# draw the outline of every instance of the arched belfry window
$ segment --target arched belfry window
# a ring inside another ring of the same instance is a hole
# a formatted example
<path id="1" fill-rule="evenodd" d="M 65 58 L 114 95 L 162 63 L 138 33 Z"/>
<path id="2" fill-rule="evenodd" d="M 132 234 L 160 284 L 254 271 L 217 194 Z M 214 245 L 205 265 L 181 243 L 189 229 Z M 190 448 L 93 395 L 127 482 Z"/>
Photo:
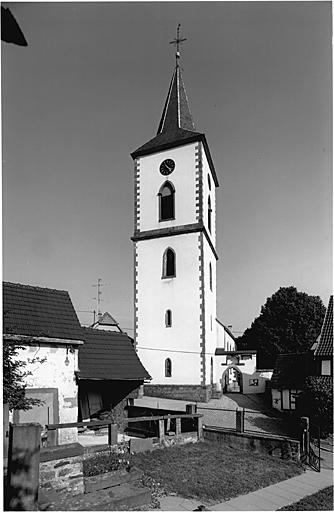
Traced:
<path id="1" fill-rule="evenodd" d="M 172 220 L 175 218 L 175 189 L 173 185 L 170 181 L 166 181 L 162 186 L 159 191 L 158 195 L 159 201 L 159 221 Z"/>
<path id="2" fill-rule="evenodd" d="M 208 201 L 208 228 L 211 234 L 212 214 L 211 200 L 209 196 Z"/>
<path id="3" fill-rule="evenodd" d="M 176 275 L 176 256 L 174 250 L 170 248 L 167 248 L 164 253 L 163 258 L 163 268 L 162 277 L 164 278 L 168 278 L 175 277 Z"/>
<path id="4" fill-rule="evenodd" d="M 209 277 L 210 289 L 212 292 L 212 284 L 213 280 L 212 275 L 212 266 L 210 261 L 209 268 Z"/>
<path id="5" fill-rule="evenodd" d="M 172 311 L 168 309 L 167 311 L 166 309 L 165 318 L 165 326 L 167 327 L 171 327 L 172 325 Z"/>
<path id="6" fill-rule="evenodd" d="M 172 375 L 172 364 L 170 359 L 168 357 L 165 361 L 165 377 L 171 377 Z"/>

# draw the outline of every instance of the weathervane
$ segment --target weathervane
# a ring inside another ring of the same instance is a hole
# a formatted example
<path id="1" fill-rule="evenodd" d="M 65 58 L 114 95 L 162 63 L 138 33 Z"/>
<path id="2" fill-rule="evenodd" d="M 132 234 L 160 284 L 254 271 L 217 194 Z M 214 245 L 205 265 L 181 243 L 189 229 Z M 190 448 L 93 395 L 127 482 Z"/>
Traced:
<path id="1" fill-rule="evenodd" d="M 176 45 L 176 55 L 175 53 L 176 59 L 176 65 L 178 65 L 178 60 L 180 57 L 179 48 L 179 44 L 187 40 L 186 38 L 180 37 L 180 24 L 178 24 L 177 29 L 177 37 L 172 41 L 168 44 L 172 44 Z"/>

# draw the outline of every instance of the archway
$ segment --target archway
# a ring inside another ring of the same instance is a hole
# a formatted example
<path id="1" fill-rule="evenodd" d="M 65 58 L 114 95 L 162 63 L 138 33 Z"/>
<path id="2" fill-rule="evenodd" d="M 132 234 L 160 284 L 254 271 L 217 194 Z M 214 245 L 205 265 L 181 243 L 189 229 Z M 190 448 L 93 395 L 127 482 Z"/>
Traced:
<path id="1" fill-rule="evenodd" d="M 221 382 L 223 393 L 243 393 L 243 381 L 242 372 L 235 366 L 230 366 L 223 372 Z"/>

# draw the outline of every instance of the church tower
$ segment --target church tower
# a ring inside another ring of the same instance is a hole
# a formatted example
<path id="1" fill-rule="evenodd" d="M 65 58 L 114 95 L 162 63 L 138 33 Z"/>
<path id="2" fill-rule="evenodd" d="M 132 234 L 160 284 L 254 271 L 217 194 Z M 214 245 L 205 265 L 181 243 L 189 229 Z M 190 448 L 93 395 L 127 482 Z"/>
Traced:
<path id="1" fill-rule="evenodd" d="M 214 355 L 217 344 L 216 323 L 216 210 L 215 190 L 218 182 L 206 137 L 195 129 L 180 69 L 178 46 L 181 41 L 179 33 L 174 41 L 177 45 L 176 63 L 156 136 L 131 154 L 134 161 L 134 202 L 134 268 L 135 290 L 134 300 L 135 318 L 135 346 L 141 361 L 153 379 L 144 391 L 147 395 L 190 400 L 207 401 L 211 396 L 212 385 L 215 381 Z"/>

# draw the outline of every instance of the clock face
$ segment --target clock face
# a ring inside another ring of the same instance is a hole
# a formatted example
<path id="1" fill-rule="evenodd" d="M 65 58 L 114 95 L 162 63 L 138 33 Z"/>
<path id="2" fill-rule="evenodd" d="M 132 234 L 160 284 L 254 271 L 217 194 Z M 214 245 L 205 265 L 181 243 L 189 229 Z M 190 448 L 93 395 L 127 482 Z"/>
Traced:
<path id="1" fill-rule="evenodd" d="M 168 175 L 172 173 L 175 167 L 175 162 L 171 159 L 165 159 L 160 165 L 160 173 L 163 175 Z"/>

